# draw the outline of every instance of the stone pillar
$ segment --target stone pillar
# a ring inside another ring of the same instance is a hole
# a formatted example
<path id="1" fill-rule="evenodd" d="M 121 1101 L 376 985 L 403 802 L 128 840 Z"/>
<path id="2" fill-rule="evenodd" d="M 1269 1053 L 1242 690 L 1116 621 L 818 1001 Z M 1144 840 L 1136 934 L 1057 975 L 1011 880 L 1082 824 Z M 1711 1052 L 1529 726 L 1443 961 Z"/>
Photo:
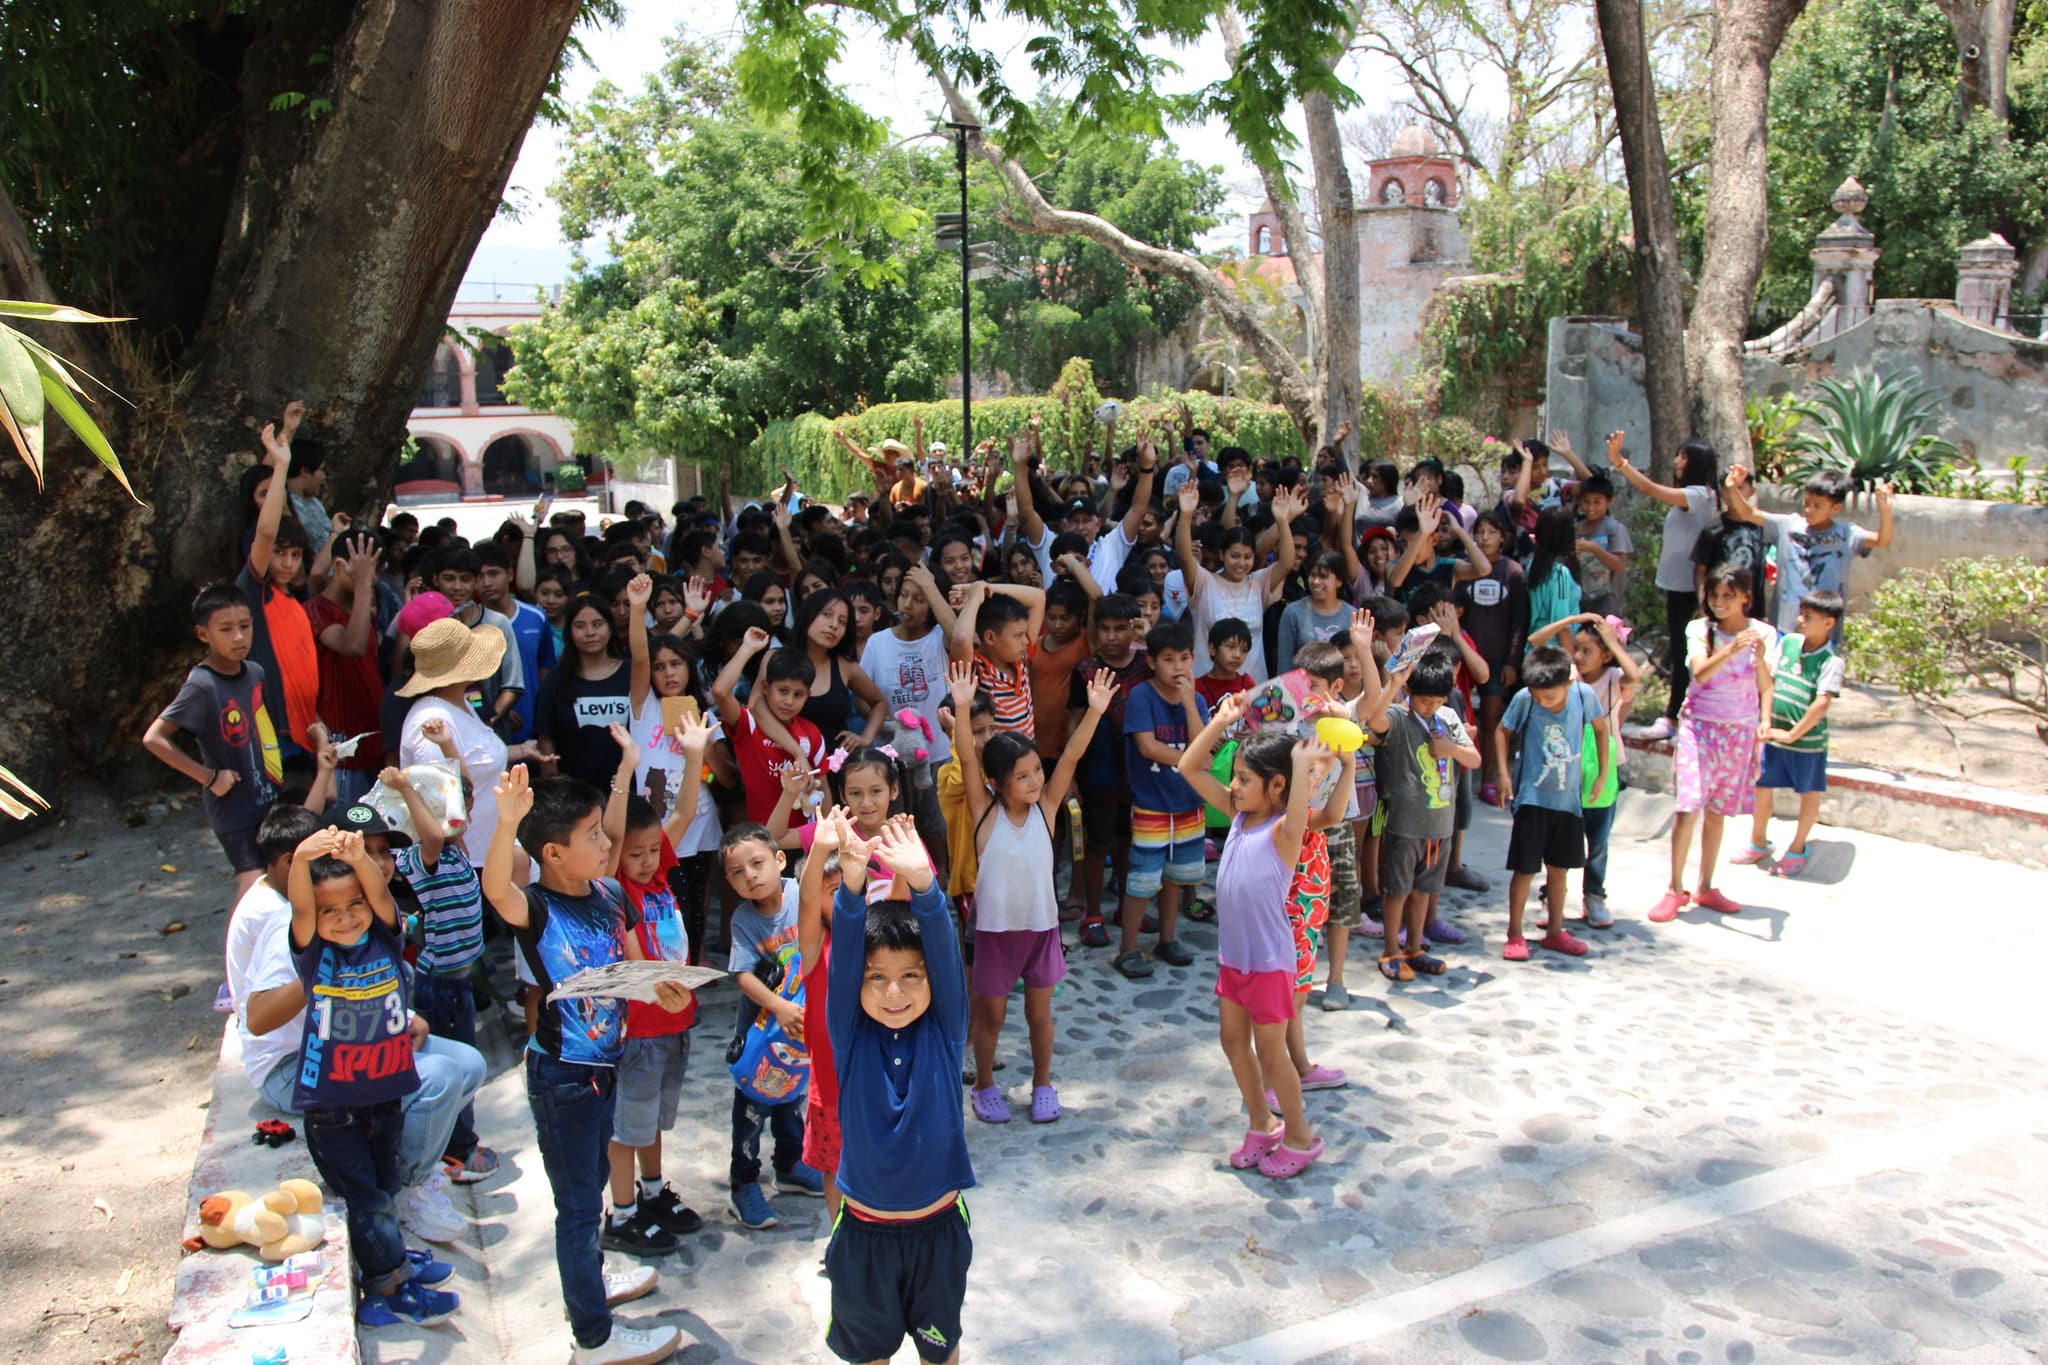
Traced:
<path id="1" fill-rule="evenodd" d="M 1986 327 L 2007 329 L 2013 277 L 2016 270 L 2016 251 L 2000 234 L 1994 232 L 1966 245 L 1959 254 L 1955 302 L 1958 310 L 1965 319 Z"/>
<path id="2" fill-rule="evenodd" d="M 1834 282 L 1836 298 L 1833 327 L 1822 328 L 1814 339 L 1845 330 L 1869 317 L 1873 300 L 1872 280 L 1879 255 L 1874 236 L 1856 217 L 1868 204 L 1868 194 L 1854 177 L 1849 177 L 1836 191 L 1831 202 L 1839 216 L 1835 222 L 1817 236 L 1811 255 L 1814 268 L 1813 287 L 1817 292 L 1825 281 Z"/>

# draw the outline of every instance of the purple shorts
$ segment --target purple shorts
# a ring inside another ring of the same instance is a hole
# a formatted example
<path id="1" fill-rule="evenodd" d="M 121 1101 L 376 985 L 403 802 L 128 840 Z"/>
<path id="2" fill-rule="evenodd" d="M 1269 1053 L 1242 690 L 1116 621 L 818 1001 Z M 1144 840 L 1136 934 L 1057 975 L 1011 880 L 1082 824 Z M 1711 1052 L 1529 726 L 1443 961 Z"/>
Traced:
<path id="1" fill-rule="evenodd" d="M 972 994 L 983 997 L 1007 996 L 1020 977 L 1027 988 L 1048 989 L 1063 980 L 1067 971 L 1058 928 L 1036 931 L 985 931 L 976 933 L 970 986 Z"/>

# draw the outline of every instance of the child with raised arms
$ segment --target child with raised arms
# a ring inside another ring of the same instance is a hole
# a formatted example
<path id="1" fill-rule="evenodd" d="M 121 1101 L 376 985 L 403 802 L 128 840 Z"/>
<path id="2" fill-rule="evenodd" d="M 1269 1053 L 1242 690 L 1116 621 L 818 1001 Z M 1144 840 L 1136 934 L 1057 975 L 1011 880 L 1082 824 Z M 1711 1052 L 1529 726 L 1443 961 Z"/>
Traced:
<path id="1" fill-rule="evenodd" d="M 1553 624 L 1529 642 L 1532 647 L 1548 643 L 1555 635 L 1580 627 L 1568 646 L 1579 681 L 1589 687 L 1605 711 L 1607 749 L 1610 761 L 1602 764 L 1599 746 L 1587 742 L 1582 748 L 1582 812 L 1587 849 L 1582 882 L 1582 911 L 1586 923 L 1594 929 L 1612 928 L 1613 920 L 1606 903 L 1605 874 L 1622 768 L 1626 755 L 1619 728 L 1629 712 L 1640 672 L 1624 646 L 1630 629 L 1618 616 L 1601 616 L 1588 612 Z"/>
<path id="2" fill-rule="evenodd" d="M 962 778 L 980 867 L 970 1025 L 976 1074 L 971 1097 L 976 1116 L 987 1123 L 1008 1122 L 1011 1109 L 993 1079 L 994 1059 L 1011 989 L 1022 979 L 1033 1064 L 1031 1119 L 1038 1123 L 1054 1122 L 1062 1112 L 1050 1076 L 1054 1037 L 1052 990 L 1067 973 L 1059 932 L 1059 907 L 1053 877 L 1052 828 L 1087 744 L 1116 691 L 1115 678 L 1105 674 L 1088 682 L 1086 707 L 1049 780 L 1033 743 L 1014 732 L 998 732 L 979 756 L 972 745 L 962 746 Z M 977 687 L 972 669 L 962 662 L 950 667 L 947 680 L 956 712 L 970 708 Z"/>
<path id="3" fill-rule="evenodd" d="M 1240 698 L 1228 696 L 1179 759 L 1179 773 L 1206 801 L 1233 809 L 1232 824 L 1217 873 L 1219 1035 L 1250 1118 L 1248 1133 L 1229 1159 L 1235 1169 L 1256 1168 L 1273 1179 L 1295 1177 L 1323 1154 L 1324 1145 L 1307 1122 L 1298 1073 L 1287 1051 L 1288 1024 L 1294 1013 L 1296 949 L 1285 906 L 1308 823 L 1315 765 L 1334 756 L 1324 745 L 1270 732 L 1253 733 L 1240 747 L 1228 789 L 1207 773 L 1210 757 L 1225 729 L 1240 716 Z M 1277 1123 L 1265 1096 L 1270 1088 L 1284 1117 Z"/>
<path id="4" fill-rule="evenodd" d="M 862 840 L 843 819 L 819 831 L 814 850 L 841 853 L 842 883 L 833 904 L 834 933 L 843 941 L 832 959 L 827 1025 L 840 1087 L 839 1114 L 843 1136 L 838 1175 L 844 1206 L 825 1254 L 832 1299 L 827 1344 L 837 1357 L 852 1362 L 887 1361 L 909 1334 L 920 1358 L 935 1365 L 958 1360 L 962 1303 L 973 1249 L 963 1192 L 975 1183 L 966 1143 L 959 1089 L 969 1017 L 967 981 L 949 908 L 909 817 L 896 817 L 878 841 Z M 893 874 L 892 891 L 909 895 L 869 905 L 864 895 L 871 857 Z"/>

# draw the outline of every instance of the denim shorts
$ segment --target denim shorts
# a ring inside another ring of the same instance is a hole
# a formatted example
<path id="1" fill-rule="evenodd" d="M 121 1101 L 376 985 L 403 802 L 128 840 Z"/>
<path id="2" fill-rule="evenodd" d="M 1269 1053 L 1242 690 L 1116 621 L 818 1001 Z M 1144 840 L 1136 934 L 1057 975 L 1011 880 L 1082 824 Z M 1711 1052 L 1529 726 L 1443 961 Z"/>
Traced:
<path id="1" fill-rule="evenodd" d="M 661 1132 L 669 1130 L 676 1124 L 681 1088 L 686 1077 L 690 1051 L 690 1036 L 687 1030 L 670 1034 L 627 1038 L 616 1069 L 615 1098 L 612 1141 L 634 1149 L 652 1146 Z"/>

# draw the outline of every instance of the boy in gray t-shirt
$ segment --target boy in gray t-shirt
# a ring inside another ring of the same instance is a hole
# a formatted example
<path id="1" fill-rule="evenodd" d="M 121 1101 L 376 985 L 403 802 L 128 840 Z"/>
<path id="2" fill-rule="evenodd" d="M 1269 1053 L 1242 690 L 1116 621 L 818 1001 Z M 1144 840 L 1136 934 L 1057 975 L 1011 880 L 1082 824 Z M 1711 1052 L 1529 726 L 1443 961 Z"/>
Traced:
<path id="1" fill-rule="evenodd" d="M 1456 767 L 1477 768 L 1481 758 L 1459 717 L 1446 704 L 1455 684 L 1455 663 L 1448 653 L 1434 648 L 1393 679 L 1361 720 L 1380 740 L 1375 759 L 1376 782 L 1387 812 L 1380 848 L 1379 870 L 1385 943 L 1379 969 L 1390 981 L 1412 980 L 1415 973 L 1442 974 L 1444 963 L 1423 952 L 1423 934 L 1432 897 L 1441 891 L 1449 865 L 1449 842 L 1455 826 Z"/>

